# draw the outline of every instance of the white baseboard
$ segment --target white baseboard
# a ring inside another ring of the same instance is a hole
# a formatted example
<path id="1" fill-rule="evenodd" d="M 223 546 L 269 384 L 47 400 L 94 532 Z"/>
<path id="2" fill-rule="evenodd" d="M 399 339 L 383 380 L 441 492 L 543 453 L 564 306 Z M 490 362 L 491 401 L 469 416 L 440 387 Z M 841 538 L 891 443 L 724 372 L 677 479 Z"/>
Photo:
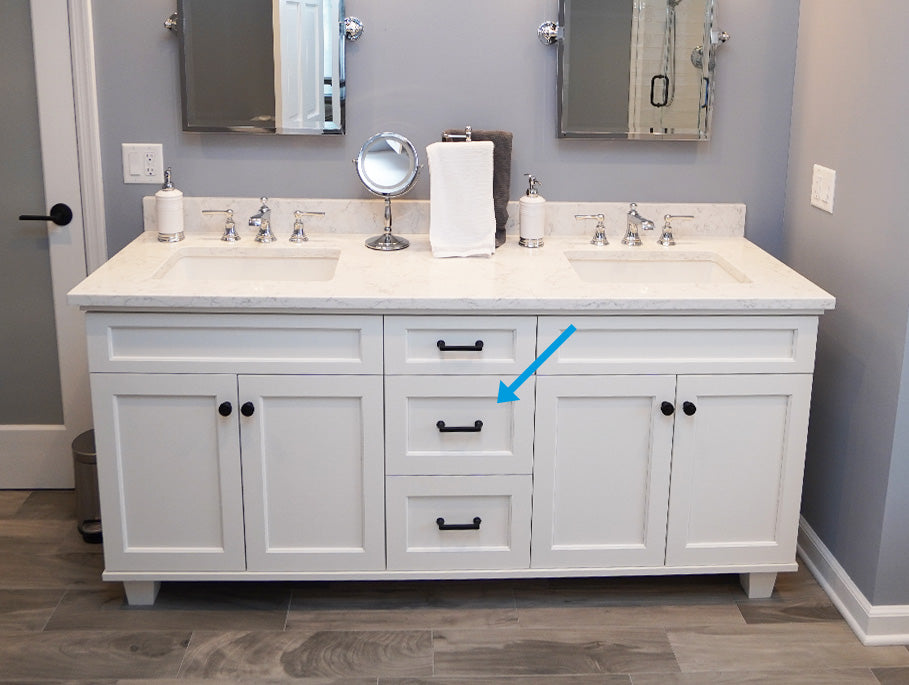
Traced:
<path id="1" fill-rule="evenodd" d="M 909 644 L 909 605 L 872 605 L 806 521 L 801 517 L 799 527 L 798 548 L 801 558 L 863 644 L 870 646 Z"/>

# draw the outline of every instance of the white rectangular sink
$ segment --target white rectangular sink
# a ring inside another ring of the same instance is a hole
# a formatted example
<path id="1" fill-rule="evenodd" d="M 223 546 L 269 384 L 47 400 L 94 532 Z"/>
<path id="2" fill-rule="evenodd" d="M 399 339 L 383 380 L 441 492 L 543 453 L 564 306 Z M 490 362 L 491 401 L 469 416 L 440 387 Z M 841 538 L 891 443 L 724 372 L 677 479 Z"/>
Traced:
<path id="1" fill-rule="evenodd" d="M 164 281 L 325 281 L 333 279 L 341 250 L 318 248 L 313 249 L 272 247 L 230 248 L 226 247 L 222 250 L 215 248 L 187 248 L 178 252 L 165 262 L 152 277 Z"/>
<path id="2" fill-rule="evenodd" d="M 663 284 L 667 283 L 700 284 L 746 283 L 751 281 L 745 275 L 718 255 L 708 252 L 690 252 L 598 253 L 585 251 L 565 251 L 565 255 L 574 270 L 583 281 L 609 283 Z"/>

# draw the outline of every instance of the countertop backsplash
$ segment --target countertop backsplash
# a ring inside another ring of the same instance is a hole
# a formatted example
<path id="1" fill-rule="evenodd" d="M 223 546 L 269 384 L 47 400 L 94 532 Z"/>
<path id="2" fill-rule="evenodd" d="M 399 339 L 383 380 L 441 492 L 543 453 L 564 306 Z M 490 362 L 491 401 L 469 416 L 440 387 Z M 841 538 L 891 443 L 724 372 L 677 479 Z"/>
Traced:
<path id="1" fill-rule="evenodd" d="M 272 230 L 276 235 L 291 234 L 294 210 L 326 212 L 324 217 L 309 216 L 304 219 L 306 233 L 338 233 L 375 234 L 382 231 L 384 224 L 384 201 L 379 199 L 320 199 L 268 198 L 268 204 L 272 211 Z M 694 219 L 673 221 L 673 232 L 678 235 L 744 237 L 746 209 L 744 204 L 722 203 L 639 203 L 638 209 L 641 214 L 654 222 L 656 231 L 660 230 L 665 214 L 694 215 Z M 610 237 L 623 235 L 629 202 L 553 202 L 547 202 L 545 235 L 580 235 L 593 232 L 593 222 L 575 220 L 575 214 L 604 214 L 607 233 Z M 238 232 L 242 235 L 256 231 L 247 225 L 248 217 L 257 211 L 261 203 L 259 198 L 208 197 L 184 196 L 185 232 L 213 232 L 223 229 L 224 215 L 202 215 L 202 209 L 233 209 Z M 429 232 L 429 201 L 392 199 L 393 231 L 398 234 L 420 234 Z M 157 231 L 153 196 L 143 197 L 144 231 Z M 519 231 L 518 220 L 519 206 L 517 201 L 509 203 L 506 234 L 516 237 Z"/>

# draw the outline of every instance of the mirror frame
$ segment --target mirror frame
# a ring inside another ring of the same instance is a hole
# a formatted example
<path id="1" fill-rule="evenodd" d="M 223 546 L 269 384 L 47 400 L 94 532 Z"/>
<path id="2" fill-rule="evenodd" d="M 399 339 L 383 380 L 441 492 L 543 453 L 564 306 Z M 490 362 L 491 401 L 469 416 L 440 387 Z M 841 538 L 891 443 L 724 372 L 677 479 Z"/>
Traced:
<path id="1" fill-rule="evenodd" d="M 271 73 L 266 80 L 263 76 L 263 85 L 272 91 L 274 98 L 271 120 L 264 126 L 253 122 L 238 124 L 197 123 L 191 115 L 193 109 L 190 103 L 192 85 L 198 77 L 192 73 L 192 43 L 191 12 L 186 9 L 191 0 L 178 0 L 176 23 L 176 32 L 178 37 L 182 130 L 186 132 L 222 132 L 277 135 L 344 135 L 346 126 L 346 61 L 345 57 L 346 37 L 344 0 L 337 0 L 337 46 L 335 50 L 337 63 L 333 77 L 338 93 L 332 93 L 333 106 L 338 111 L 331 121 L 326 122 L 323 117 L 323 127 L 291 128 L 282 128 L 282 115 L 277 110 L 282 104 L 281 81 L 281 70 L 277 63 L 277 56 L 281 49 L 281 40 L 273 34 L 279 25 L 278 18 L 274 15 L 277 10 L 276 4 L 270 1 L 266 4 L 272 8 L 272 16 L 268 18 L 268 25 L 272 27 L 271 40 L 267 47 L 272 63 Z M 225 36 L 225 44 L 232 50 L 237 50 L 238 46 Z M 242 87 L 231 92 L 233 96 L 243 92 Z"/>
<path id="2" fill-rule="evenodd" d="M 381 132 L 370 137 L 362 146 L 355 161 L 358 175 L 362 183 L 370 192 L 383 197 L 396 197 L 404 194 L 410 190 L 415 183 L 420 166 L 419 157 L 416 149 L 410 140 L 400 134 L 392 132 Z M 369 178 L 366 168 L 366 159 L 371 148 L 375 143 L 387 140 L 392 140 L 401 145 L 402 151 L 406 152 L 411 162 L 410 168 L 399 183 L 391 186 L 384 186 Z"/>
<path id="3" fill-rule="evenodd" d="M 569 64 L 566 46 L 570 33 L 567 23 L 566 5 L 570 4 L 572 0 L 559 0 L 558 23 L 563 36 L 558 39 L 557 81 L 558 91 L 558 111 L 557 116 L 558 138 L 578 138 L 632 140 L 709 141 L 712 123 L 715 88 L 714 70 L 715 62 L 714 55 L 717 45 L 713 38 L 716 33 L 716 7 L 718 0 L 696 0 L 704 3 L 704 29 L 703 42 L 699 47 L 702 53 L 708 51 L 709 59 L 703 58 L 700 66 L 694 65 L 687 50 L 682 50 L 676 59 L 700 70 L 699 117 L 697 130 L 685 130 L 685 132 L 633 131 L 626 126 L 623 130 L 571 130 L 566 123 L 566 103 L 570 86 L 568 75 Z M 637 0 L 617 0 L 632 3 L 635 12 L 638 7 Z M 629 35 L 628 46 L 630 51 L 633 36 Z"/>

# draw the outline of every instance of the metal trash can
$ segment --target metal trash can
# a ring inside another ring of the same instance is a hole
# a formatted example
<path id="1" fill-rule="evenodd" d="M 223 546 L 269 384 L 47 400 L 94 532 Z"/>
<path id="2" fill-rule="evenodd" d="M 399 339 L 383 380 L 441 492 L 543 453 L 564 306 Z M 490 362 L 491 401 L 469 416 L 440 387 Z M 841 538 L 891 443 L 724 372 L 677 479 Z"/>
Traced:
<path id="1" fill-rule="evenodd" d="M 72 443 L 72 449 L 74 462 L 76 512 L 77 528 L 86 543 L 102 543 L 101 517 L 97 475 L 97 463 L 94 430 L 89 430 L 77 436 Z"/>

